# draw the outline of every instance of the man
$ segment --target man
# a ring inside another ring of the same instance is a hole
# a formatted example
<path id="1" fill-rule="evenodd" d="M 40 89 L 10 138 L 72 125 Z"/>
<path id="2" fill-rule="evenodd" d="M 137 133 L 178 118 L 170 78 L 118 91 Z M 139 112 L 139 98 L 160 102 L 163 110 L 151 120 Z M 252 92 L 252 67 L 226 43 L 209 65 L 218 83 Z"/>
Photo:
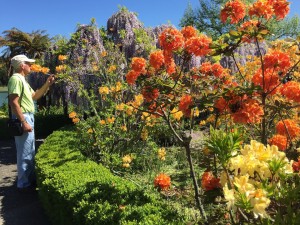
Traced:
<path id="1" fill-rule="evenodd" d="M 35 92 L 30 86 L 24 78 L 30 73 L 31 69 L 30 70 L 31 64 L 36 60 L 27 58 L 25 55 L 16 55 L 11 60 L 11 64 L 14 70 L 14 73 L 9 80 L 8 85 L 9 102 L 13 115 L 21 121 L 24 132 L 22 136 L 15 136 L 15 141 L 17 152 L 17 169 L 18 173 L 17 188 L 20 190 L 24 190 L 31 187 L 35 184 L 34 162 L 35 150 L 34 117 L 34 113 L 35 109 L 33 100 L 37 100 L 43 96 L 54 82 L 54 76 L 50 75 L 43 86 Z M 24 91 L 21 98 L 22 89 Z"/>

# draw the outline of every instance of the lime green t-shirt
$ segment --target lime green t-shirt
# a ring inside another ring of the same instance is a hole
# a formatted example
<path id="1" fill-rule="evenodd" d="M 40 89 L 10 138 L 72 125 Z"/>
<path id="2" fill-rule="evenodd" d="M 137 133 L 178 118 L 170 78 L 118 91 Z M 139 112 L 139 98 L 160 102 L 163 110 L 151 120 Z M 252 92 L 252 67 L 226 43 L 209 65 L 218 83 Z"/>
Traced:
<path id="1" fill-rule="evenodd" d="M 21 105 L 21 109 L 23 113 L 30 112 L 30 113 L 34 113 L 35 109 L 34 104 L 32 97 L 34 90 L 33 90 L 25 79 L 25 77 L 20 74 L 16 73 L 15 72 L 9 80 L 8 85 L 8 94 L 17 94 L 19 97 L 19 104 Z M 22 87 L 24 84 L 24 90 L 22 98 L 22 102 L 20 102 L 21 95 L 22 91 Z"/>

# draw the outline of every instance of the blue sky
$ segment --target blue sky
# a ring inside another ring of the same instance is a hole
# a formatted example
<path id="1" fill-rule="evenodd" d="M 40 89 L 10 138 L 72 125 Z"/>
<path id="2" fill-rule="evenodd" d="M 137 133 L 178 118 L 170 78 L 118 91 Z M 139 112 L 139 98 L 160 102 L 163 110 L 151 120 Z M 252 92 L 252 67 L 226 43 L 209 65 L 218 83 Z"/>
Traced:
<path id="1" fill-rule="evenodd" d="M 130 11 L 138 13 L 138 18 L 147 27 L 154 27 L 158 25 L 165 24 L 169 22 L 177 26 L 179 23 L 189 2 L 194 8 L 199 6 L 199 0 L 152 0 L 148 1 L 144 0 L 72 0 L 34 0 L 28 1 L 18 0 L 10 1 L 6 0 L 1 3 L 2 9 L 0 15 L 0 36 L 4 30 L 15 27 L 24 32 L 31 32 L 35 30 L 46 30 L 46 33 L 51 37 L 59 34 L 69 38 L 70 34 L 75 32 L 77 24 L 89 24 L 92 17 L 95 18 L 98 26 L 102 26 L 106 27 L 106 21 L 115 13 L 119 11 L 118 6 L 124 6 Z M 300 0 L 293 0 L 291 3 L 291 10 L 290 15 L 300 14 Z"/>

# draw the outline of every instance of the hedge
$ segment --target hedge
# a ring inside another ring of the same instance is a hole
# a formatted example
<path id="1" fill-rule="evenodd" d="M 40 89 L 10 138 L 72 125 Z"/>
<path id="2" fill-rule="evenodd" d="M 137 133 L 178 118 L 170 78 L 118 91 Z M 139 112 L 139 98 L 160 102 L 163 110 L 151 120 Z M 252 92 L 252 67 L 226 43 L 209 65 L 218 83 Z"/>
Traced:
<path id="1" fill-rule="evenodd" d="M 76 137 L 76 133 L 71 130 L 64 129 L 51 134 L 40 147 L 36 156 L 36 167 L 39 195 L 42 203 L 47 213 L 53 224 L 58 225 L 94 225 L 141 224 L 145 225 L 149 224 L 187 224 L 186 218 L 177 210 L 165 201 L 161 199 L 158 193 L 147 191 L 133 183 L 120 177 L 113 175 L 107 168 L 84 157 L 77 149 L 79 142 Z"/>

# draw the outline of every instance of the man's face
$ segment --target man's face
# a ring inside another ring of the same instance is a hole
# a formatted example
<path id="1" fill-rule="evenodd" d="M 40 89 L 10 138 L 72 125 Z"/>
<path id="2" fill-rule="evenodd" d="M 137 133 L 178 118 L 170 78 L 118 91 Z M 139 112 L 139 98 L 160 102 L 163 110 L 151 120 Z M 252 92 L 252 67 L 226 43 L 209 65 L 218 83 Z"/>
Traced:
<path id="1" fill-rule="evenodd" d="M 22 66 L 22 68 L 24 72 L 25 75 L 29 74 L 31 70 L 31 65 L 33 65 L 29 62 L 24 62 Z"/>

